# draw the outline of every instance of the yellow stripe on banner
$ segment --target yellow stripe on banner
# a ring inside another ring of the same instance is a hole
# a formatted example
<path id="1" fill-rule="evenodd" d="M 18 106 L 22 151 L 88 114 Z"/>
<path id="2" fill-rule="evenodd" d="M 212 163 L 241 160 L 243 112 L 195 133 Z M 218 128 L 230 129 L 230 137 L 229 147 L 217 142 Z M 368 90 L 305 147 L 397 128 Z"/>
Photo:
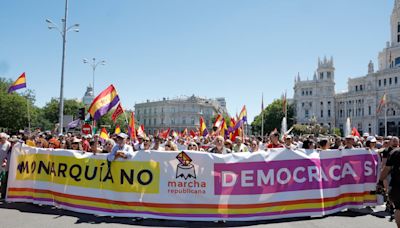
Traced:
<path id="1" fill-rule="evenodd" d="M 9 193 L 9 197 L 22 196 L 26 196 L 38 198 L 44 198 L 53 199 L 60 202 L 68 203 L 77 205 L 119 210 L 134 210 L 140 212 L 158 212 L 163 213 L 186 214 L 252 214 L 268 212 L 282 212 L 294 210 L 309 209 L 320 209 L 322 205 L 321 203 L 307 203 L 279 206 L 267 207 L 263 208 L 237 209 L 215 208 L 175 208 L 161 207 L 139 206 L 135 206 L 112 204 L 90 201 L 69 198 L 46 193 L 22 192 L 15 192 L 13 191 Z M 373 195 L 365 194 L 364 196 L 356 197 L 345 197 L 329 202 L 324 202 L 324 208 L 331 207 L 344 203 L 362 203 L 365 201 L 371 201 L 377 198 Z"/>
<path id="2" fill-rule="evenodd" d="M 17 157 L 17 163 L 19 167 L 16 173 L 16 180 L 27 181 L 41 181 L 69 186 L 85 187 L 86 188 L 110 190 L 117 192 L 127 192 L 153 194 L 159 193 L 159 183 L 160 173 L 159 162 L 153 161 L 114 161 L 109 165 L 107 161 L 90 158 L 78 158 L 74 157 L 45 154 L 30 154 L 28 155 L 21 155 Z"/>

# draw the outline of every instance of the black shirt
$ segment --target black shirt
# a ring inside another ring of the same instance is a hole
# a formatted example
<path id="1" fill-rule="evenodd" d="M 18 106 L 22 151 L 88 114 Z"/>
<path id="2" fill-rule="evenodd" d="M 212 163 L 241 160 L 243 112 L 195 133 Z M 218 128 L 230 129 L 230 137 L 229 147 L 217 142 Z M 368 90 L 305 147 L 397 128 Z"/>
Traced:
<path id="1" fill-rule="evenodd" d="M 400 188 L 400 148 L 395 148 L 397 149 L 392 150 L 386 164 L 386 166 L 392 167 L 391 174 L 391 179 L 390 186 L 398 188 Z"/>
<path id="2" fill-rule="evenodd" d="M 387 148 L 382 151 L 382 158 L 388 158 L 390 153 L 394 148 L 390 147 Z"/>

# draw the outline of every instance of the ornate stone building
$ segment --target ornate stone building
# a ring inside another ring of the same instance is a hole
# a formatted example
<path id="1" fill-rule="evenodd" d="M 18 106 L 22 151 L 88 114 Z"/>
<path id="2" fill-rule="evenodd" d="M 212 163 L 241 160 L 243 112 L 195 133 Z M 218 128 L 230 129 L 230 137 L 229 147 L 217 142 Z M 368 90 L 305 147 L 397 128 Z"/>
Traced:
<path id="1" fill-rule="evenodd" d="M 209 99 L 200 98 L 193 95 L 194 96 L 171 99 L 164 98 L 159 101 L 151 101 L 147 100 L 147 102 L 135 104 L 135 117 L 139 124 L 143 124 L 145 127 L 145 131 L 152 134 L 157 130 L 171 128 L 171 130 L 182 132 L 186 128 L 189 130 L 198 128 L 200 116 L 203 116 L 208 129 L 210 130 L 213 124 L 210 118 L 219 113 L 227 113 L 225 98 Z"/>
<path id="2" fill-rule="evenodd" d="M 90 84 L 87 88 L 87 89 L 82 99 L 82 103 L 83 102 L 85 106 L 90 106 L 93 100 L 94 100 L 93 88 Z"/>
<path id="3" fill-rule="evenodd" d="M 344 130 L 347 117 L 350 117 L 352 127 L 356 127 L 360 133 L 367 132 L 371 134 L 385 135 L 385 110 L 387 115 L 387 131 L 388 135 L 400 135 L 400 0 L 395 0 L 394 7 L 391 18 L 391 41 L 386 43 L 386 47 L 378 54 L 379 68 L 376 72 L 371 60 L 368 65 L 368 73 L 364 76 L 348 78 L 348 92 L 340 93 L 335 93 L 334 70 L 335 72 L 333 58 L 321 60 L 318 60 L 318 67 L 314 75 L 312 80 L 301 80 L 299 75 L 295 78 L 294 95 L 294 101 L 296 104 L 296 122 L 305 124 L 309 123 L 311 117 L 315 117 L 319 123 L 331 128 L 334 126 Z M 387 96 L 387 107 L 380 112 L 377 112 L 378 106 L 381 99 L 386 92 Z"/>

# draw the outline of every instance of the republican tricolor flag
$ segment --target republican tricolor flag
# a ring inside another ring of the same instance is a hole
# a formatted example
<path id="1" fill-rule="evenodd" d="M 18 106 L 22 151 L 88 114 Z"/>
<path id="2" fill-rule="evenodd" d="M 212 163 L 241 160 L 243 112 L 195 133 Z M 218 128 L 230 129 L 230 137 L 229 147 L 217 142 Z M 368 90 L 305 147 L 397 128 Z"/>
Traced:
<path id="1" fill-rule="evenodd" d="M 121 115 L 124 111 L 122 108 L 121 104 L 120 102 L 112 115 L 112 117 L 111 117 L 114 123 L 115 123 L 119 115 Z"/>
<path id="2" fill-rule="evenodd" d="M 112 109 L 119 102 L 119 98 L 116 90 L 114 86 L 110 84 L 110 86 L 99 94 L 93 101 L 88 111 L 91 115 L 94 120 L 96 120 L 100 119 L 100 117 L 104 115 Z"/>
<path id="3" fill-rule="evenodd" d="M 117 125 L 115 129 L 114 134 L 118 134 L 121 133 L 121 130 L 119 125 Z"/>
<path id="4" fill-rule="evenodd" d="M 217 129 L 220 128 L 223 122 L 223 118 L 224 119 L 222 115 L 220 114 L 219 113 L 214 123 L 213 127 L 216 127 Z"/>
<path id="5" fill-rule="evenodd" d="M 10 93 L 19 89 L 26 88 L 26 81 L 25 72 L 21 74 L 13 84 L 9 87 L 8 92 L 9 93 Z"/>

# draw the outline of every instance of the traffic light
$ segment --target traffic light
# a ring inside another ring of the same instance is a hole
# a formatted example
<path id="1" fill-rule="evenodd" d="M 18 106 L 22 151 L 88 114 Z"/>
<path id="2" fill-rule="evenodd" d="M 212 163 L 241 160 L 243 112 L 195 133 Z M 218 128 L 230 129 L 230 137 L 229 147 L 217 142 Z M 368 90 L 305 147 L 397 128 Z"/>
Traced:
<path id="1" fill-rule="evenodd" d="M 85 120 L 85 108 L 80 108 L 78 114 L 79 119 L 81 120 Z"/>

